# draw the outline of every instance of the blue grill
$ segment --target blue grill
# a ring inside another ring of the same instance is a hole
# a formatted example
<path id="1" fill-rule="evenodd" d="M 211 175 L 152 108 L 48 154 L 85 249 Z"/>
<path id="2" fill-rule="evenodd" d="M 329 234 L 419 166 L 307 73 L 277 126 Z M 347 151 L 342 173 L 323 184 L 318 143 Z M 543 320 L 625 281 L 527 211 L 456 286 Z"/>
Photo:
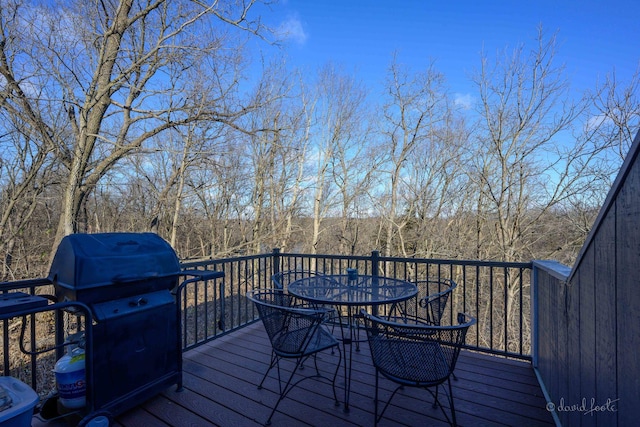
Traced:
<path id="1" fill-rule="evenodd" d="M 177 287 L 181 272 L 178 258 L 170 245 L 155 233 L 103 233 L 99 234 L 77 234 L 65 236 L 55 254 L 48 279 L 53 283 L 58 301 L 80 301 L 91 309 L 94 322 L 92 326 L 93 338 L 93 383 L 88 385 L 95 410 L 106 410 L 115 415 L 140 404 L 173 384 L 181 385 L 181 357 L 178 306 L 171 291 Z"/>

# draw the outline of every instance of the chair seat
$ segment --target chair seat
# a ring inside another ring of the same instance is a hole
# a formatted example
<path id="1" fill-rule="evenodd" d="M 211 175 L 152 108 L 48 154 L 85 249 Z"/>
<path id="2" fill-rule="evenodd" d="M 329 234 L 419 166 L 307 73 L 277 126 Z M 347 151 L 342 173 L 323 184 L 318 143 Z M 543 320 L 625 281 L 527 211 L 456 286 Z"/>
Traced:
<path id="1" fill-rule="evenodd" d="M 309 342 L 305 347 L 303 356 L 309 355 L 332 347 L 338 345 L 338 340 L 323 326 L 319 326 L 311 337 L 306 337 L 307 331 L 302 329 L 290 331 L 282 332 L 274 338 L 274 352 L 281 357 L 300 357 L 301 355 L 299 351 L 300 347 L 300 340 L 308 338 Z"/>
<path id="2" fill-rule="evenodd" d="M 440 345 L 436 342 L 422 342 L 399 340 L 392 340 L 372 337 L 370 344 L 377 357 L 375 362 L 381 374 L 392 380 L 405 385 L 418 387 L 438 385 L 447 380 L 449 373 L 449 364 Z"/>

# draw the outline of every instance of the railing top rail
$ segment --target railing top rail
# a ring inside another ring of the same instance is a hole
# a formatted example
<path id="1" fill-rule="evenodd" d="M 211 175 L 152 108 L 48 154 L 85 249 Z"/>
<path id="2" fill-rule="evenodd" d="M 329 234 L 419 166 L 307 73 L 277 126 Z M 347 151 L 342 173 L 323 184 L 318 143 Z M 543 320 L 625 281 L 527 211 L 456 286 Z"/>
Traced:
<path id="1" fill-rule="evenodd" d="M 418 263 L 427 264 L 456 265 L 469 266 L 492 267 L 533 268 L 533 261 L 522 262 L 504 261 L 490 261 L 462 259 L 426 258 L 382 256 L 376 251 L 368 255 L 346 255 L 324 254 L 311 254 L 291 252 L 282 252 L 278 249 L 273 249 L 275 251 L 256 255 L 235 256 L 226 258 L 212 258 L 204 260 L 185 260 L 180 263 L 183 269 L 187 268 L 202 267 L 214 264 L 221 264 L 227 262 L 240 262 L 259 259 L 272 258 L 276 253 L 278 257 L 285 258 L 293 258 L 298 257 L 318 259 L 360 261 L 370 261 L 375 253 L 378 262 L 384 262 Z"/>
<path id="2" fill-rule="evenodd" d="M 526 262 L 485 261 L 479 260 L 449 259 L 403 257 L 393 257 L 379 256 L 377 260 L 383 262 L 418 263 L 441 264 L 448 265 L 450 264 L 472 266 L 483 266 L 523 268 L 532 268 L 532 261 Z M 284 258 L 289 257 L 300 257 L 322 259 L 337 259 L 360 260 L 364 261 L 371 260 L 371 255 L 359 255 L 361 256 L 347 255 L 319 254 L 285 253 L 279 253 L 279 256 Z"/>
<path id="3" fill-rule="evenodd" d="M 414 262 L 434 264 L 450 264 L 470 266 L 506 267 L 517 268 L 532 268 L 532 262 L 516 262 L 494 261 L 481 261 L 475 260 L 453 259 L 414 258 L 383 257 L 380 257 L 379 261 L 391 261 L 403 263 L 409 263 Z"/>
<path id="4" fill-rule="evenodd" d="M 211 258 L 203 260 L 181 260 L 180 264 L 182 269 L 206 266 L 219 263 L 240 262 L 250 260 L 261 259 L 267 259 L 272 257 L 274 255 L 271 253 L 262 253 L 264 254 L 252 255 L 245 255 L 236 257 L 220 258 Z"/>

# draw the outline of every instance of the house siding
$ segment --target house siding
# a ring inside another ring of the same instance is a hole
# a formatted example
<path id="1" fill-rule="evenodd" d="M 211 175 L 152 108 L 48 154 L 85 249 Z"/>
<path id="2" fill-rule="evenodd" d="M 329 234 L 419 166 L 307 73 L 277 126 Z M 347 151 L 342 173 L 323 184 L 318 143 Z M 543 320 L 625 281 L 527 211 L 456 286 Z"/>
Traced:
<path id="1" fill-rule="evenodd" d="M 640 418 L 640 372 L 637 352 L 640 348 L 640 181 L 640 164 L 637 160 L 640 141 L 639 132 L 573 268 L 565 275 L 565 271 L 558 272 L 558 266 L 548 262 L 534 262 L 534 273 L 538 279 L 532 291 L 536 300 L 538 328 L 534 341 L 534 363 L 548 396 L 550 408 L 554 408 L 559 424 L 567 426 L 635 426 Z"/>

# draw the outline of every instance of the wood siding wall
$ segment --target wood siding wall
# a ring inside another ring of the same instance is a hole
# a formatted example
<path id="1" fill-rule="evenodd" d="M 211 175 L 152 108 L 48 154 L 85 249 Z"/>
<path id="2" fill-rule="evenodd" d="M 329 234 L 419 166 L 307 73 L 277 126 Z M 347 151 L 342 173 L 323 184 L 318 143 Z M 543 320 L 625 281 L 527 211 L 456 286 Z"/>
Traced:
<path id="1" fill-rule="evenodd" d="M 640 419 L 640 282 L 640 164 L 638 157 L 640 136 L 639 132 L 575 265 L 570 271 L 548 262 L 534 262 L 534 285 L 532 289 L 534 301 L 534 320 L 538 326 L 534 333 L 534 363 L 550 401 L 561 424 L 565 426 L 637 426 Z"/>

